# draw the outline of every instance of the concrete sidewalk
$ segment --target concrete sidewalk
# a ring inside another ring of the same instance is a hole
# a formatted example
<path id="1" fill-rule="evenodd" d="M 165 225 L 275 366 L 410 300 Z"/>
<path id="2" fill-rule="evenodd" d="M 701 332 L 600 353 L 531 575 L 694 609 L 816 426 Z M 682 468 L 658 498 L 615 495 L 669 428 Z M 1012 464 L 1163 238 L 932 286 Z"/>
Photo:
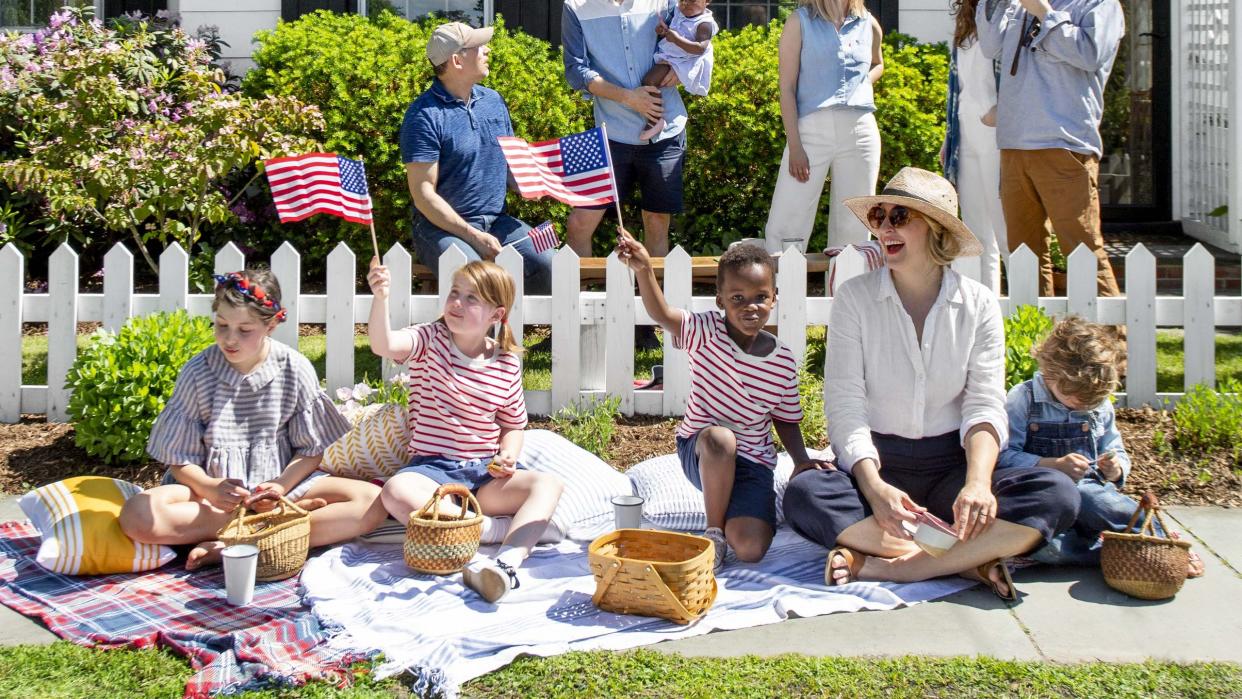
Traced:
<path id="1" fill-rule="evenodd" d="M 698 656 L 724 657 L 750 654 L 762 656 L 793 653 L 821 656 L 981 655 L 1007 659 L 1059 661 L 1063 662 L 1164 660 L 1242 662 L 1242 582 L 1242 510 L 1174 507 L 1168 510 L 1183 531 L 1189 533 L 1208 570 L 1203 578 L 1188 581 L 1174 600 L 1149 602 L 1134 599 L 1106 587 L 1098 570 L 1033 568 L 1014 573 L 1021 601 L 1007 605 L 979 586 L 937 601 L 898 610 L 829 615 L 701 636 L 654 645 L 655 650 Z M 45 644 L 57 639 L 38 623 L 0 605 L 0 645 Z M 13 499 L 0 501 L 0 521 L 24 518 Z"/>

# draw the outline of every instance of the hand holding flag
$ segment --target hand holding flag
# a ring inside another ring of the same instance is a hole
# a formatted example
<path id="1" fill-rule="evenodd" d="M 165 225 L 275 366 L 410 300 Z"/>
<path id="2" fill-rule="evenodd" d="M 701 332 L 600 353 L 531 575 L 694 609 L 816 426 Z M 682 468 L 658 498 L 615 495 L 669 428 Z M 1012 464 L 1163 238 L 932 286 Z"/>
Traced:
<path id="1" fill-rule="evenodd" d="M 561 242 L 556 232 L 554 225 L 551 221 L 546 221 L 531 229 L 527 236 L 506 244 L 505 247 L 509 247 L 514 246 L 526 239 L 530 239 L 536 255 L 544 252 L 544 251 L 557 248 Z"/>

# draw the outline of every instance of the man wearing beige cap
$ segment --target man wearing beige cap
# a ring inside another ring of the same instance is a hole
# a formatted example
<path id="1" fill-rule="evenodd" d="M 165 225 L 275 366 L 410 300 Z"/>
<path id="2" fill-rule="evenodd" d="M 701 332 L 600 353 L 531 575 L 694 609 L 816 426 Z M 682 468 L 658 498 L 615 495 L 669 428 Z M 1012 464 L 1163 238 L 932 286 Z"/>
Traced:
<path id="1" fill-rule="evenodd" d="M 529 238 L 530 226 L 506 213 L 505 200 L 509 170 L 496 137 L 514 135 L 508 108 L 498 92 L 477 84 L 488 75 L 489 42 L 494 28 L 473 28 L 457 21 L 435 28 L 425 50 L 436 74 L 431 86 L 407 108 L 400 132 L 400 149 L 413 202 L 413 243 L 420 261 L 436 271 L 440 255 L 450 247 L 459 247 L 469 260 L 492 259 L 510 242 L 524 258 L 526 293 L 545 294 L 550 290 L 552 250 L 537 254 Z"/>

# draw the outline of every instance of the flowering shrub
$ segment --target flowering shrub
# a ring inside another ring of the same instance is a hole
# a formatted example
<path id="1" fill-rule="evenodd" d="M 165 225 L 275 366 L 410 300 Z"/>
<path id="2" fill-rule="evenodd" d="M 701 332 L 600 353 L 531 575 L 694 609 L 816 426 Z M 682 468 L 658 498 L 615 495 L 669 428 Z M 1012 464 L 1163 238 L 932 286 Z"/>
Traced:
<path id="1" fill-rule="evenodd" d="M 213 44 L 167 23 L 128 18 L 106 25 L 80 10 L 68 8 L 52 16 L 49 26 L 32 34 L 0 36 L 0 123 L 12 125 L 0 139 L 0 183 L 40 197 L 48 214 L 59 223 L 58 233 L 85 236 L 101 230 L 132 239 L 154 271 L 156 264 L 145 249 L 150 240 L 162 246 L 175 241 L 192 252 L 204 228 L 234 220 L 229 194 L 220 188 L 225 178 L 247 169 L 253 179 L 256 160 L 316 150 L 323 121 L 318 111 L 290 97 L 255 99 L 225 91 L 226 76 L 211 64 Z"/>
<path id="2" fill-rule="evenodd" d="M 355 411 L 367 405 L 376 404 L 394 404 L 404 406 L 408 406 L 408 394 L 409 374 L 399 373 L 387 381 L 373 380 L 364 375 L 363 380 L 352 387 L 341 387 L 336 390 L 335 397 L 343 414 L 349 416 Z"/>

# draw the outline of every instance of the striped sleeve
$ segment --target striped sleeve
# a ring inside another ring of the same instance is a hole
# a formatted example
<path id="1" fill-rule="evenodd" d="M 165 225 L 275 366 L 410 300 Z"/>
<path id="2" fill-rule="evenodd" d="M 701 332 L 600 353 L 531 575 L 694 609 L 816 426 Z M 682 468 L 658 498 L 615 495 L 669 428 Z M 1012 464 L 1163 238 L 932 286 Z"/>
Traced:
<path id="1" fill-rule="evenodd" d="M 438 320 L 433 322 L 414 325 L 406 327 L 403 332 L 408 333 L 411 339 L 411 352 L 401 363 L 406 364 L 423 359 L 426 354 L 428 346 L 435 334 Z"/>
<path id="2" fill-rule="evenodd" d="M 782 384 L 780 388 L 780 401 L 772 408 L 771 415 L 773 419 L 789 423 L 800 423 L 804 417 L 800 401 L 798 362 L 789 349 L 782 346 L 780 352 L 780 358 L 783 365 L 787 363 L 788 369 L 782 379 Z"/>
<path id="3" fill-rule="evenodd" d="M 204 355 L 200 353 L 190 360 L 182 369 L 177 379 L 172 396 L 165 405 L 152 427 L 147 446 L 148 453 L 154 460 L 167 465 L 205 465 L 207 450 L 204 440 L 207 422 L 201 417 L 198 402 L 205 388 L 204 381 L 210 377 Z"/>
<path id="4" fill-rule="evenodd" d="M 288 435 L 294 454 L 298 456 L 315 456 L 323 454 L 332 443 L 350 431 L 350 424 L 340 413 L 327 395 L 320 388 L 313 366 L 303 355 L 290 350 L 290 369 L 295 372 L 298 398 L 298 406 L 288 421 Z"/>
<path id="5" fill-rule="evenodd" d="M 691 313 L 682 309 L 681 334 L 674 339 L 673 346 L 678 349 L 693 351 L 699 349 L 710 335 L 713 329 L 712 323 L 714 312 L 710 311 L 698 313 Z"/>
<path id="6" fill-rule="evenodd" d="M 524 429 L 529 422 L 524 394 L 520 361 L 517 357 L 510 355 L 505 355 L 506 360 L 512 359 L 514 366 L 509 376 L 509 393 L 504 403 L 496 413 L 496 421 L 499 426 L 508 429 Z"/>

